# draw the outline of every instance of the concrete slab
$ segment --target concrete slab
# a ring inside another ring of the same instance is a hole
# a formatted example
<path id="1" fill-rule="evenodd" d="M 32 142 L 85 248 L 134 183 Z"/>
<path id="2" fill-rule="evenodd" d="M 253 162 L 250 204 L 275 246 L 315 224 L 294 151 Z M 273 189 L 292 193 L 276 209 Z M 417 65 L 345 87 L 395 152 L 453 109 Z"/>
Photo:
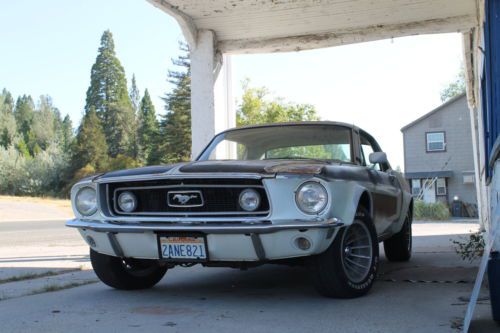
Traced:
<path id="1" fill-rule="evenodd" d="M 243 272 L 229 269 L 203 268 L 195 267 L 187 269 L 177 268 L 167 273 L 166 278 L 153 290 L 127 292 L 114 290 L 99 283 L 63 291 L 8 300 L 0 302 L 0 320 L 8 332 L 42 331 L 59 332 L 107 331 L 112 332 L 135 331 L 158 332 L 172 331 L 179 332 L 265 332 L 274 331 L 297 332 L 409 332 L 457 332 L 452 327 L 453 322 L 463 316 L 466 305 L 458 302 L 457 296 L 467 296 L 473 286 L 454 284 L 421 284 L 386 282 L 378 281 L 370 294 L 362 298 L 350 300 L 327 299 L 320 296 L 312 288 L 307 270 L 300 268 L 267 266 Z M 18 316 L 28 311 L 30 316 Z"/>

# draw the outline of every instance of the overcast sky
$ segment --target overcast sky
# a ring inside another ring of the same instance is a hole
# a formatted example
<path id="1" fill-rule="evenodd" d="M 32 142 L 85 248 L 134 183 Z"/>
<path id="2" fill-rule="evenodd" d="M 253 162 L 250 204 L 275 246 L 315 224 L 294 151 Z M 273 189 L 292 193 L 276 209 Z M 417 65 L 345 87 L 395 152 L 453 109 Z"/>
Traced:
<path id="1" fill-rule="evenodd" d="M 354 123 L 372 134 L 387 153 L 393 166 L 403 166 L 403 155 L 401 127 L 440 105 L 440 90 L 457 75 L 462 59 L 462 47 L 459 33 L 410 37 L 317 50 L 279 54 L 241 55 L 233 57 L 233 88 L 237 103 L 241 94 L 241 81 L 248 77 L 254 85 L 267 87 L 276 95 L 290 101 L 315 105 L 322 119 Z M 49 94 L 63 114 L 69 114 L 76 127 L 81 117 L 90 77 L 90 69 L 96 57 L 100 36 L 104 30 L 110 29 L 114 35 L 117 54 L 126 71 L 129 80 L 134 72 L 140 89 L 149 88 L 158 112 L 163 112 L 163 104 L 160 98 L 171 88 L 166 81 L 167 70 L 171 67 L 170 59 L 178 56 L 178 41 L 183 39 L 179 28 L 174 20 L 144 0 L 46 0 L 42 1 L 24 0 L 11 1 L 1 0 L 0 29 L 3 33 L 0 49 L 0 89 L 5 87 L 15 96 L 26 93 L 36 97 L 42 94 Z"/>

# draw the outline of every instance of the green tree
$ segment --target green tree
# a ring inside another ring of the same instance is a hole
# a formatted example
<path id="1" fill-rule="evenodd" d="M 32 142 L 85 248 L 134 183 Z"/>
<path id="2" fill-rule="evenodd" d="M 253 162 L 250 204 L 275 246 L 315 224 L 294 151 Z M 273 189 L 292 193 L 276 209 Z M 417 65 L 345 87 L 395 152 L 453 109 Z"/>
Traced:
<path id="1" fill-rule="evenodd" d="M 17 128 L 21 135 L 23 135 L 25 141 L 27 141 L 33 119 L 34 113 L 35 108 L 33 100 L 31 96 L 24 95 L 17 98 L 15 107 L 14 111 L 14 115 L 16 120 Z"/>
<path id="2" fill-rule="evenodd" d="M 95 110 L 92 108 L 87 111 L 82 120 L 76 139 L 76 143 L 74 149 L 73 161 L 75 165 L 75 169 L 85 168 L 89 164 L 95 171 L 101 171 L 106 168 L 108 160 L 108 148 L 100 120 Z"/>
<path id="3" fill-rule="evenodd" d="M 44 95 L 39 97 L 38 106 L 33 115 L 33 119 L 29 135 L 30 141 L 28 144 L 32 151 L 38 145 L 38 149 L 45 150 L 47 149 L 49 145 L 57 141 L 57 132 L 61 125 L 60 113 L 53 105 L 51 97 L 47 95 Z"/>
<path id="4" fill-rule="evenodd" d="M 180 47 L 182 54 L 176 59 L 171 60 L 175 66 L 180 67 L 178 70 L 169 70 L 168 75 L 168 81 L 174 86 L 172 91 L 163 98 L 165 105 L 166 114 L 162 118 L 160 125 L 160 133 L 161 141 L 159 142 L 158 155 L 161 162 L 171 163 L 190 160 L 191 150 L 191 100 L 190 102 L 191 90 L 190 71 L 189 50 L 187 44 L 181 43 Z"/>
<path id="5" fill-rule="evenodd" d="M 268 89 L 264 87 L 251 87 L 248 79 L 243 82 L 243 89 L 242 102 L 238 108 L 236 116 L 237 126 L 269 123 L 320 120 L 314 107 L 309 104 L 297 104 L 286 102 L 280 98 L 272 98 Z"/>
<path id="6" fill-rule="evenodd" d="M 74 138 L 72 123 L 71 118 L 67 115 L 66 115 L 63 120 L 61 126 L 60 139 L 60 143 L 61 147 L 64 152 L 69 153 L 71 148 L 72 143 Z"/>
<path id="7" fill-rule="evenodd" d="M 148 91 L 146 88 L 140 104 L 138 119 L 139 126 L 138 131 L 138 137 L 139 145 L 141 148 L 140 155 L 140 159 L 148 164 L 153 164 L 159 161 L 157 153 L 158 149 L 157 144 L 159 141 L 159 123 L 156 114 L 155 109 Z"/>
<path id="8" fill-rule="evenodd" d="M 16 146 L 17 151 L 25 158 L 29 158 L 30 157 L 30 153 L 26 144 L 23 138 L 21 137 L 17 143 Z"/>
<path id="9" fill-rule="evenodd" d="M 133 110 L 135 114 L 138 114 L 140 106 L 141 101 L 140 92 L 137 86 L 135 74 L 133 74 L 131 82 L 131 86 L 129 92 L 129 96 L 132 106 Z"/>
<path id="10" fill-rule="evenodd" d="M 111 32 L 108 30 L 103 33 L 101 38 L 101 42 L 96 60 L 91 70 L 91 82 L 87 92 L 85 112 L 89 112 L 92 107 L 101 121 L 105 136 L 108 143 L 108 149 L 110 156 L 114 157 L 120 154 L 127 156 L 133 156 L 135 153 L 135 132 L 136 128 L 134 111 L 127 90 L 127 83 L 124 69 L 121 64 L 115 53 L 115 46 Z"/>
<path id="11" fill-rule="evenodd" d="M 441 92 L 441 101 L 444 102 L 454 97 L 462 94 L 466 92 L 465 77 L 465 71 L 463 65 L 462 65 L 460 70 L 458 74 L 455 79 L 446 86 Z"/>
<path id="12" fill-rule="evenodd" d="M 17 133 L 16 120 L 14 114 L 14 102 L 11 94 L 5 89 L 3 89 L 0 95 L 0 145 L 6 148 L 11 144 L 12 144 Z"/>

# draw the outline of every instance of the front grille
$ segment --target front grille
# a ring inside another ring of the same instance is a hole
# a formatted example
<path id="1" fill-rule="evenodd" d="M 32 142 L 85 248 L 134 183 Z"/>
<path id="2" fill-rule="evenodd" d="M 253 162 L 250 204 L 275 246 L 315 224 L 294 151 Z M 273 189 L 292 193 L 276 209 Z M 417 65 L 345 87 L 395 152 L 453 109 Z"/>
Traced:
<path id="1" fill-rule="evenodd" d="M 206 216 L 260 216 L 267 215 L 269 211 L 269 203 L 266 192 L 260 180 L 246 179 L 238 179 L 234 180 L 228 179 L 184 179 L 182 180 L 161 180 L 115 183 L 106 184 L 107 188 L 108 205 L 112 215 L 129 216 L 195 216 L 199 217 Z M 248 212 L 242 209 L 239 204 L 239 197 L 242 191 L 251 187 L 260 194 L 261 202 L 257 210 L 253 212 Z M 125 191 L 130 191 L 137 197 L 138 205 L 134 212 L 126 213 L 120 210 L 117 203 L 117 197 Z M 194 195 L 190 202 L 181 205 L 177 200 L 174 204 L 172 199 L 175 194 L 184 195 Z M 202 200 L 197 199 L 198 194 L 202 196 Z"/>

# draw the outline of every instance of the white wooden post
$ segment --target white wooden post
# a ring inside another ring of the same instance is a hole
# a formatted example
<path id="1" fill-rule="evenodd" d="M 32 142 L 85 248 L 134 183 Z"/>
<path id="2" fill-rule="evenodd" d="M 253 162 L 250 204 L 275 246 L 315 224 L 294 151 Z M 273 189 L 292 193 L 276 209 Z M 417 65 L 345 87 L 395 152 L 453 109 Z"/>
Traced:
<path id="1" fill-rule="evenodd" d="M 230 128 L 235 127 L 236 123 L 235 101 L 234 101 L 232 93 L 232 79 L 231 56 L 225 54 L 222 58 L 222 66 L 215 84 L 215 130 L 216 134 Z M 236 157 L 236 143 L 229 143 L 217 150 L 216 155 L 217 158 L 226 159 Z"/>
<path id="2" fill-rule="evenodd" d="M 198 30 L 196 48 L 191 51 L 191 114 L 192 136 L 192 158 L 196 158 L 213 137 L 217 133 L 235 125 L 235 115 L 234 102 L 231 91 L 231 64 L 229 56 L 218 56 L 216 53 L 216 38 L 214 32 L 207 30 Z"/>

